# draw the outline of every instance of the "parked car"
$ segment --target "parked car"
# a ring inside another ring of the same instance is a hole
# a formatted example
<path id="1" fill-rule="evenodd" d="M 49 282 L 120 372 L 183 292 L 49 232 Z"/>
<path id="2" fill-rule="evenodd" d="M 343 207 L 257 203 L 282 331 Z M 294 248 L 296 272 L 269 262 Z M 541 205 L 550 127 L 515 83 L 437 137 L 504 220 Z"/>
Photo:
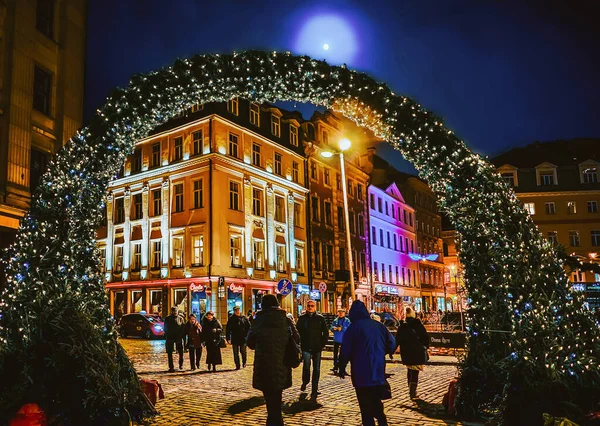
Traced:
<path id="1" fill-rule="evenodd" d="M 141 313 L 132 313 L 121 316 L 118 326 L 118 332 L 121 337 L 136 336 L 148 339 L 164 337 L 164 324 L 162 319 L 156 315 Z"/>

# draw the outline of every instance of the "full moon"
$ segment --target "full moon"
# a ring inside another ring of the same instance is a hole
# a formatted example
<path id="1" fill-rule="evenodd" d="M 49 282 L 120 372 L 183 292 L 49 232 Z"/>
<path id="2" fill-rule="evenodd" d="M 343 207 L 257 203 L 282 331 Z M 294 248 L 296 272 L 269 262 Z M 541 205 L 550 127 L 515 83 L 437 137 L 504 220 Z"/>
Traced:
<path id="1" fill-rule="evenodd" d="M 323 49 L 327 51 L 329 49 L 329 45 L 328 44 L 324 44 L 323 47 Z"/>
<path id="2" fill-rule="evenodd" d="M 324 59 L 333 64 L 352 63 L 356 57 L 359 49 L 356 30 L 353 26 L 351 21 L 347 18 L 341 15 L 329 13 L 312 15 L 306 19 L 296 37 L 295 44 L 295 51 L 301 54 L 306 54 L 320 59 Z"/>

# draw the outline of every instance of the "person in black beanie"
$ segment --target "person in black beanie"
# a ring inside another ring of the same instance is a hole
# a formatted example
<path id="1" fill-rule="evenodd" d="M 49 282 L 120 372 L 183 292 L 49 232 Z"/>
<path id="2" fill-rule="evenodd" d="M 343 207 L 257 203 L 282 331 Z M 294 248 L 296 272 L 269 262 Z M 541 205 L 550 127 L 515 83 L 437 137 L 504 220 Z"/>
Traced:
<path id="1" fill-rule="evenodd" d="M 254 388 L 262 391 L 265 399 L 267 410 L 267 426 L 279 426 L 284 425 L 281 409 L 283 390 L 292 386 L 292 369 L 284 364 L 285 349 L 290 335 L 299 344 L 299 336 L 294 323 L 287 318 L 285 310 L 280 309 L 276 295 L 268 294 L 262 298 L 262 310 L 257 312 L 247 337 L 247 345 L 250 349 L 255 350 L 253 378 L 252 384 Z"/>

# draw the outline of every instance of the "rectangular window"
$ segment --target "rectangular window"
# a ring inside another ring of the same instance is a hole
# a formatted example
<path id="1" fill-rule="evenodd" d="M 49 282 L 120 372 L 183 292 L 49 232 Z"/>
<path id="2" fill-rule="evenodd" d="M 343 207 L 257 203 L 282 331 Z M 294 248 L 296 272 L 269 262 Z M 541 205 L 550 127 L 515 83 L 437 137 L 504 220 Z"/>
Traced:
<path id="1" fill-rule="evenodd" d="M 286 246 L 282 244 L 277 244 L 276 247 L 276 263 L 277 271 L 280 272 L 286 272 L 287 270 L 286 253 Z"/>
<path id="2" fill-rule="evenodd" d="M 318 180 L 317 168 L 317 164 L 313 161 L 310 166 L 311 170 L 311 179 Z"/>
<path id="3" fill-rule="evenodd" d="M 349 196 L 354 196 L 353 183 L 349 178 L 347 181 L 347 191 Z"/>
<path id="4" fill-rule="evenodd" d="M 389 230 L 387 233 L 387 247 L 390 248 L 391 248 L 391 236 Z"/>
<path id="5" fill-rule="evenodd" d="M 331 272 L 334 270 L 334 266 L 333 264 L 334 260 L 333 251 L 333 245 L 327 245 L 326 249 L 327 251 L 326 256 L 327 254 L 327 270 Z"/>
<path id="6" fill-rule="evenodd" d="M 285 205 L 285 198 L 282 196 L 277 196 L 276 194 L 275 199 L 275 221 L 282 222 L 286 222 Z"/>
<path id="7" fill-rule="evenodd" d="M 193 183 L 193 191 L 194 207 L 195 209 L 202 208 L 203 206 L 203 181 L 204 180 L 200 179 L 199 180 L 195 180 Z"/>
<path id="8" fill-rule="evenodd" d="M 278 138 L 280 137 L 280 130 L 281 126 L 280 121 L 280 117 L 278 117 L 272 114 L 271 119 L 271 134 Z"/>
<path id="9" fill-rule="evenodd" d="M 172 266 L 175 268 L 180 268 L 184 266 L 183 251 L 184 243 L 183 236 L 176 236 L 178 237 L 173 237 L 172 242 L 173 257 L 172 258 Z"/>
<path id="10" fill-rule="evenodd" d="M 153 207 L 153 216 L 157 216 L 162 214 L 161 192 L 161 189 L 157 189 L 152 191 Z"/>
<path id="11" fill-rule="evenodd" d="M 572 201 L 567 203 L 568 211 L 569 214 L 576 214 L 576 202 Z"/>
<path id="12" fill-rule="evenodd" d="M 328 168 L 324 168 L 324 182 L 326 185 L 330 185 L 330 170 Z"/>
<path id="13" fill-rule="evenodd" d="M 120 245 L 119 246 L 115 246 L 115 252 L 114 271 L 117 272 L 121 272 L 123 269 L 123 247 L 124 246 Z"/>
<path id="14" fill-rule="evenodd" d="M 232 181 L 230 181 L 229 202 L 229 208 L 233 210 L 239 210 L 239 206 L 240 188 L 240 184 L 236 182 Z"/>
<path id="15" fill-rule="evenodd" d="M 292 162 L 292 181 L 296 183 L 299 183 L 299 164 L 296 162 Z"/>
<path id="16" fill-rule="evenodd" d="M 388 265 L 388 278 L 390 283 L 393 283 L 392 266 L 393 265 Z"/>
<path id="17" fill-rule="evenodd" d="M 138 173 L 141 171 L 142 167 L 142 150 L 139 148 L 135 150 L 133 155 L 131 159 L 131 172 L 134 173 Z"/>
<path id="18" fill-rule="evenodd" d="M 569 235 L 570 245 L 574 247 L 579 247 L 580 245 L 580 238 L 579 231 L 569 231 Z"/>
<path id="19" fill-rule="evenodd" d="M 177 161 L 182 160 L 183 156 L 183 138 L 181 137 L 176 137 L 174 140 L 174 161 Z"/>
<path id="20" fill-rule="evenodd" d="M 385 203 L 385 215 L 389 216 L 388 202 L 386 200 Z"/>
<path id="21" fill-rule="evenodd" d="M 341 183 L 341 175 L 336 173 L 336 189 L 338 190 L 342 190 Z"/>
<path id="22" fill-rule="evenodd" d="M 358 217 L 358 235 L 362 237 L 365 235 L 364 228 L 364 216 L 359 214 Z"/>
<path id="23" fill-rule="evenodd" d="M 235 158 L 238 158 L 238 137 L 236 134 L 230 133 L 229 136 L 229 155 Z"/>
<path id="24" fill-rule="evenodd" d="M 400 284 L 399 269 L 399 267 L 397 266 L 395 266 L 395 282 L 396 284 Z"/>
<path id="25" fill-rule="evenodd" d="M 331 207 L 332 207 L 330 202 L 324 202 L 324 218 L 325 224 L 330 225 L 332 225 L 332 211 Z"/>
<path id="26" fill-rule="evenodd" d="M 239 114 L 239 107 L 238 98 L 236 97 L 227 102 L 227 108 L 228 112 L 229 112 L 236 116 Z"/>
<path id="27" fill-rule="evenodd" d="M 294 203 L 294 225 L 297 227 L 303 227 L 302 204 L 298 203 Z"/>
<path id="28" fill-rule="evenodd" d="M 311 197 L 311 198 L 312 220 L 316 222 L 320 222 L 319 213 L 319 199 L 316 197 Z"/>
<path id="29" fill-rule="evenodd" d="M 257 144 L 258 143 L 253 143 L 252 152 L 252 163 L 253 165 L 258 167 L 262 167 L 261 158 L 261 145 Z"/>
<path id="30" fill-rule="evenodd" d="M 393 236 L 393 248 L 396 252 L 397 250 L 397 237 L 395 233 Z"/>
<path id="31" fill-rule="evenodd" d="M 277 175 L 282 176 L 282 155 L 278 153 L 275 153 L 274 156 L 274 173 Z"/>
<path id="32" fill-rule="evenodd" d="M 554 176 L 553 172 L 540 172 L 540 182 L 542 186 L 547 186 L 554 185 Z"/>
<path id="33" fill-rule="evenodd" d="M 385 264 L 382 263 L 381 268 L 381 281 L 383 282 L 387 282 L 386 277 L 386 271 Z"/>
<path id="34" fill-rule="evenodd" d="M 402 252 L 404 251 L 403 244 L 403 237 L 401 236 L 400 235 L 398 239 L 399 241 L 399 251 Z"/>
<path id="35" fill-rule="evenodd" d="M 371 194 L 369 195 L 370 199 L 370 208 L 374 210 L 375 210 L 375 198 L 373 194 Z"/>
<path id="36" fill-rule="evenodd" d="M 302 247 L 295 246 L 296 270 L 297 274 L 304 274 L 304 251 Z"/>
<path id="37" fill-rule="evenodd" d="M 380 229 L 379 232 L 379 238 L 380 244 L 383 248 L 384 246 L 384 233 L 382 229 Z"/>
<path id="38" fill-rule="evenodd" d="M 338 220 L 338 226 L 340 230 L 344 230 L 345 225 L 344 218 L 344 211 L 342 207 L 338 206 L 337 210 Z"/>
<path id="39" fill-rule="evenodd" d="M 194 104 L 196 105 L 192 105 L 191 110 L 192 113 L 199 112 L 197 111 L 203 110 L 204 106 L 203 104 Z"/>
<path id="40" fill-rule="evenodd" d="M 373 272 L 374 276 L 374 280 L 376 281 L 380 281 L 379 276 L 378 266 L 378 262 L 374 262 Z"/>
<path id="41" fill-rule="evenodd" d="M 55 0 L 37 0 L 36 9 L 36 29 L 48 37 L 53 39 L 54 14 Z"/>
<path id="42" fill-rule="evenodd" d="M 118 224 L 122 223 L 125 221 L 124 202 L 124 198 L 117 198 L 115 204 L 115 223 Z"/>
<path id="43" fill-rule="evenodd" d="M 547 235 L 548 235 L 548 241 L 553 245 L 557 245 L 558 243 L 558 235 L 557 231 L 549 231 Z"/>
<path id="44" fill-rule="evenodd" d="M 405 209 L 403 212 L 403 220 L 405 224 L 408 224 L 408 222 L 407 213 L 408 213 Z"/>
<path id="45" fill-rule="evenodd" d="M 34 109 L 46 115 L 51 116 L 52 85 L 52 75 L 49 73 L 36 66 L 34 67 L 34 78 L 33 109 Z"/>
<path id="46" fill-rule="evenodd" d="M 323 131 L 322 135 L 322 139 L 324 144 L 328 144 L 329 140 L 329 135 L 327 131 Z"/>
<path id="47" fill-rule="evenodd" d="M 198 130 L 193 132 L 192 135 L 193 155 L 200 155 L 202 152 L 203 138 L 203 134 L 202 130 Z"/>
<path id="48" fill-rule="evenodd" d="M 366 257 L 365 253 L 361 252 L 360 255 L 360 268 L 361 276 L 364 277 L 366 276 Z"/>
<path id="49" fill-rule="evenodd" d="M 151 269 L 159 269 L 161 265 L 161 241 L 153 241 L 151 244 Z"/>
<path id="50" fill-rule="evenodd" d="M 343 271 L 344 270 L 346 270 L 345 260 L 346 254 L 346 250 L 340 247 L 338 251 L 340 265 L 339 269 Z"/>
<path id="51" fill-rule="evenodd" d="M 383 211 L 383 207 L 382 200 L 379 196 L 378 199 L 378 210 L 381 214 Z"/>
<path id="52" fill-rule="evenodd" d="M 134 205 L 133 218 L 134 220 L 139 219 L 141 219 L 143 214 L 142 209 L 142 195 L 140 192 L 139 194 L 135 194 L 133 197 L 133 207 Z"/>
<path id="53" fill-rule="evenodd" d="M 588 201 L 587 204 L 588 213 L 598 213 L 598 206 L 597 201 Z"/>
<path id="54" fill-rule="evenodd" d="M 373 245 L 377 245 L 377 236 L 376 229 L 373 225 L 372 230 L 372 241 Z"/>
<path id="55" fill-rule="evenodd" d="M 192 236 L 193 257 L 192 262 L 192 266 L 201 266 L 205 263 L 203 261 L 204 259 L 204 251 L 203 236 L 199 235 Z"/>
<path id="56" fill-rule="evenodd" d="M 263 216 L 263 190 L 257 188 L 253 188 L 253 215 L 258 216 Z"/>
<path id="57" fill-rule="evenodd" d="M 160 165 L 161 159 L 161 149 L 160 142 L 152 145 L 152 151 L 151 166 L 152 168 L 161 166 Z"/>
<path id="58" fill-rule="evenodd" d="M 598 181 L 598 175 L 597 168 L 593 167 L 584 170 L 583 175 L 584 179 L 584 183 L 597 183 Z"/>
<path id="59" fill-rule="evenodd" d="M 254 268 L 258 270 L 264 270 L 264 248 L 265 242 L 262 240 L 254 240 L 253 247 L 253 258 Z"/>
<path id="60" fill-rule="evenodd" d="M 515 182 L 514 178 L 514 174 L 511 172 L 507 172 L 509 173 L 502 173 L 502 175 L 501 175 L 506 184 L 511 188 L 515 186 L 514 184 Z"/>
<path id="61" fill-rule="evenodd" d="M 175 204 L 174 211 L 177 212 L 181 212 L 184 210 L 183 197 L 183 183 L 178 184 L 174 185 L 174 194 Z"/>
<path id="62" fill-rule="evenodd" d="M 254 103 L 250 105 L 250 123 L 258 127 L 260 127 L 260 106 L 257 104 L 255 104 Z"/>
<path id="63" fill-rule="evenodd" d="M 105 272 L 106 268 L 106 248 L 101 248 L 100 250 L 99 248 L 100 258 L 100 266 L 101 272 Z"/>
<path id="64" fill-rule="evenodd" d="M 534 215 L 535 213 L 535 204 L 533 203 L 524 203 L 523 207 L 524 207 L 527 212 L 531 215 Z"/>
<path id="65" fill-rule="evenodd" d="M 592 230 L 591 233 L 591 245 L 595 247 L 600 246 L 600 230 Z"/>
<path id="66" fill-rule="evenodd" d="M 290 126 L 290 141 L 291 145 L 296 146 L 298 146 L 298 127 L 291 125 Z"/>
<path id="67" fill-rule="evenodd" d="M 242 245 L 242 238 L 240 235 L 230 236 L 230 259 L 232 267 L 242 267 L 242 253 L 241 249 Z"/>
<path id="68" fill-rule="evenodd" d="M 314 266 L 316 270 L 320 270 L 322 269 L 321 262 L 321 243 L 319 242 L 314 242 L 313 244 L 313 248 Z"/>
<path id="69" fill-rule="evenodd" d="M 350 211 L 349 214 L 349 222 L 350 232 L 353 234 L 357 233 L 356 232 L 355 219 L 355 215 L 353 211 Z"/>
<path id="70" fill-rule="evenodd" d="M 356 188 L 356 192 L 358 200 L 363 200 L 363 187 L 361 184 L 357 184 Z"/>
<path id="71" fill-rule="evenodd" d="M 545 205 L 545 211 L 547 215 L 552 215 L 556 214 L 555 202 L 546 202 Z"/>

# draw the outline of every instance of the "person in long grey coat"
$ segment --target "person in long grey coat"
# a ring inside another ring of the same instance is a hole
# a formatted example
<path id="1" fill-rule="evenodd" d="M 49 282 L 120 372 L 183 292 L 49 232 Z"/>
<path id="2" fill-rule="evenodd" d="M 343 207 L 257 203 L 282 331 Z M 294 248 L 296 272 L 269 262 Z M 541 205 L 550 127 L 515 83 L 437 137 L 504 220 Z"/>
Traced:
<path id="1" fill-rule="evenodd" d="M 267 409 L 267 426 L 279 426 L 284 424 L 281 409 L 283 390 L 292 386 L 292 373 L 291 368 L 284 365 L 284 358 L 286 346 L 291 335 L 298 344 L 300 340 L 296 327 L 293 322 L 287 318 L 285 310 L 280 309 L 278 301 L 275 295 L 268 294 L 263 297 L 262 304 L 262 310 L 257 312 L 247 337 L 247 344 L 249 348 L 255 350 L 253 378 L 253 387 L 263 392 Z"/>

